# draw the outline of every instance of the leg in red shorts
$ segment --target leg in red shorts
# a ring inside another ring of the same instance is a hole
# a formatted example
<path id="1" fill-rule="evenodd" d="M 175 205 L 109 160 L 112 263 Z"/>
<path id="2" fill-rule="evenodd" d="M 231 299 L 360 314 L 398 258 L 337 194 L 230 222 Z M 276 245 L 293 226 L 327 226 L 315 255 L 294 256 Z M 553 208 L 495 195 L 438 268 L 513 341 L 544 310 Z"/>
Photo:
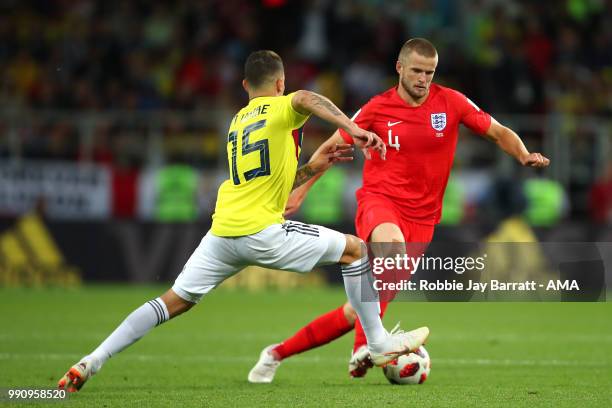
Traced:
<path id="1" fill-rule="evenodd" d="M 400 213 L 389 199 L 381 196 L 373 195 L 360 200 L 356 217 L 356 225 L 357 235 L 368 243 L 372 232 L 379 224 L 390 223 L 398 226 L 402 232 L 404 242 L 410 242 L 406 249 L 408 255 L 418 256 L 425 251 L 433 236 L 433 225 L 420 224 L 403 220 Z M 346 305 L 318 317 L 298 331 L 291 337 L 279 344 L 268 348 L 272 361 L 279 361 L 291 356 L 317 347 L 327 343 L 341 336 L 352 329 L 354 316 L 349 320 L 346 315 Z M 366 338 L 360 323 L 357 319 L 354 324 L 356 329 L 355 349 L 367 344 Z M 389 302 L 384 299 L 380 304 L 382 318 Z"/>
<path id="2" fill-rule="evenodd" d="M 434 225 L 421 224 L 409 221 L 400 221 L 399 225 L 406 244 L 406 255 L 410 257 L 420 257 L 426 250 L 433 237 Z M 411 275 L 409 270 L 401 271 L 387 271 L 383 274 L 381 279 L 386 282 L 397 281 L 401 279 L 410 279 Z M 353 350 L 356 351 L 367 343 L 366 337 L 358 319 L 355 324 L 355 338 Z M 388 304 L 395 296 L 396 292 L 385 291 L 380 293 L 380 301 L 381 319 L 384 315 Z M 371 231 L 375 228 L 365 224 L 362 229 Z"/>

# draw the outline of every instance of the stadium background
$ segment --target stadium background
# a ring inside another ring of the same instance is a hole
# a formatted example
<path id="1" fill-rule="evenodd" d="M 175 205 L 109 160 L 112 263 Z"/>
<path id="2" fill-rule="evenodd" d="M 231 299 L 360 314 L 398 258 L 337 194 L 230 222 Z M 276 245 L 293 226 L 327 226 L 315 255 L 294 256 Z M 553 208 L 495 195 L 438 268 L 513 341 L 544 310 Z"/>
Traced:
<path id="1" fill-rule="evenodd" d="M 153 281 L 172 280 L 203 233 L 208 229 L 219 183 L 226 177 L 225 143 L 228 120 L 248 99 L 241 87 L 242 63 L 250 51 L 262 48 L 276 49 L 285 60 L 288 91 L 305 88 L 325 94 L 350 115 L 373 95 L 397 83 L 394 65 L 398 51 L 405 39 L 419 35 L 433 40 L 441 56 L 435 81 L 459 89 L 486 110 L 521 134 L 530 149 L 543 152 L 553 159 L 551 167 L 542 171 L 521 169 L 493 145 L 464 130 L 459 141 L 454 171 L 445 199 L 445 214 L 435 239 L 480 240 L 496 229 L 509 215 L 521 213 L 542 241 L 609 241 L 612 237 L 612 121 L 612 11 L 609 0 L 572 0 L 549 3 L 534 1 L 285 1 L 279 0 L 245 1 L 124 2 L 84 1 L 4 1 L 0 17 L 0 192 L 2 281 L 7 285 L 110 280 Z M 354 164 L 335 167 L 314 189 L 297 218 L 327 225 L 353 232 L 354 192 L 360 185 L 360 156 Z M 305 128 L 302 161 L 334 130 L 313 119 Z"/>

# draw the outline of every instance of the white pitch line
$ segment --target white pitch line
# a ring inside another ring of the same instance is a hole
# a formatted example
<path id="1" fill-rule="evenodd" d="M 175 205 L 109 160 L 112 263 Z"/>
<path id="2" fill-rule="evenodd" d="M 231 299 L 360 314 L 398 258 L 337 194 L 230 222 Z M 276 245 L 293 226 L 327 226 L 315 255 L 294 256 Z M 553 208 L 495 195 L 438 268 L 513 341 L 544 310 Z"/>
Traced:
<path id="1" fill-rule="evenodd" d="M 492 341 L 515 342 L 534 342 L 538 341 L 545 342 L 565 342 L 569 341 L 584 342 L 612 342 L 612 335 L 599 335 L 555 333 L 549 333 L 521 335 L 513 333 L 499 333 L 501 334 L 478 335 L 454 334 L 440 334 L 436 335 L 436 341 L 443 342 L 448 340 L 457 341 L 470 341 L 487 342 Z"/>
<path id="2" fill-rule="evenodd" d="M 612 343 L 612 335 L 599 335 L 555 333 L 520 335 L 512 333 L 505 333 L 484 335 L 452 333 L 448 334 L 436 334 L 435 339 L 439 344 L 459 341 L 485 343 L 493 341 L 506 342 L 528 342 L 565 343 L 570 342 L 593 343 Z M 189 336 L 191 340 L 206 341 L 221 341 L 225 342 L 233 340 L 237 341 L 252 340 L 265 342 L 277 340 L 287 337 L 288 333 L 267 333 L 263 334 L 247 333 L 238 338 L 235 336 L 193 332 Z M 74 339 L 74 334 L 57 333 L 8 334 L 0 334 L 0 341 L 5 340 L 13 341 L 38 339 L 45 340 L 53 340 Z M 105 332 L 91 332 L 78 334 L 80 339 L 103 340 L 110 332 Z M 182 335 L 164 332 L 164 338 L 182 337 Z M 152 341 L 164 341 L 159 338 Z"/>
<path id="3" fill-rule="evenodd" d="M 482 366 L 574 366 L 597 367 L 612 367 L 612 362 L 604 361 L 568 360 L 552 359 L 537 360 L 519 359 L 464 359 L 442 358 L 432 358 L 432 362 L 437 366 L 455 366 L 459 365 Z M 226 356 L 180 355 L 175 356 L 162 354 L 158 355 L 144 354 L 126 354 L 120 356 L 119 359 L 135 360 L 141 362 L 157 362 L 161 361 L 174 362 L 192 362 L 223 363 L 256 363 L 257 355 Z M 83 354 L 65 353 L 0 353 L 0 360 L 65 360 L 72 361 L 80 358 Z M 297 356 L 286 360 L 298 363 L 314 364 L 323 363 L 346 363 L 346 359 L 337 357 L 333 358 L 322 358 L 318 356 Z"/>

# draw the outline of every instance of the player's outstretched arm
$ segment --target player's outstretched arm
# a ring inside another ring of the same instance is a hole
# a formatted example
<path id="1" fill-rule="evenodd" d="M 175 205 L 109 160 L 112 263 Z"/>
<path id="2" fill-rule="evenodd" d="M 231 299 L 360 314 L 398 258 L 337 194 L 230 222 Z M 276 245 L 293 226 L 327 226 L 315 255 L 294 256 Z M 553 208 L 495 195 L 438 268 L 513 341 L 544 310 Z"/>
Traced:
<path id="1" fill-rule="evenodd" d="M 333 163 L 340 161 L 350 161 L 353 159 L 352 154 L 352 146 L 346 145 L 344 140 L 337 130 L 331 137 L 318 147 L 307 164 L 296 171 L 296 180 L 294 184 L 293 190 L 290 195 L 285 210 L 284 216 L 290 216 L 298 211 L 312 185 L 316 182 Z M 305 171 L 312 174 L 299 174 Z"/>
<path id="2" fill-rule="evenodd" d="M 520 138 L 514 131 L 507 127 L 502 125 L 491 117 L 491 124 L 485 135 L 499 146 L 504 151 L 513 157 L 524 166 L 536 167 L 538 168 L 547 167 L 551 161 L 540 153 L 530 153 Z"/>
<path id="3" fill-rule="evenodd" d="M 386 152 L 386 147 L 382 140 L 374 133 L 362 129 L 353 122 L 335 105 L 327 98 L 314 92 L 303 90 L 298 90 L 294 95 L 291 102 L 294 109 L 303 114 L 312 114 L 346 131 L 355 141 L 358 146 L 363 149 L 371 148 L 379 152 L 383 160 Z"/>
<path id="4" fill-rule="evenodd" d="M 351 161 L 353 158 L 352 156 L 353 148 L 351 144 L 342 143 L 327 146 L 311 158 L 308 163 L 297 169 L 293 189 L 297 188 L 313 178 L 315 176 L 321 174 L 335 162 Z"/>

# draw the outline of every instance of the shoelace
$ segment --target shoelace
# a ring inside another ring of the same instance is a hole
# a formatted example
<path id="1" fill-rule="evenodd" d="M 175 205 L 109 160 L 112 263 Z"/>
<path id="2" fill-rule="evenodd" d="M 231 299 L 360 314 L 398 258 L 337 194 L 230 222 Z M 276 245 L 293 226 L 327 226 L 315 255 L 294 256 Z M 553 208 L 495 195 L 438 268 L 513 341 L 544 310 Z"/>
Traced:
<path id="1" fill-rule="evenodd" d="M 405 331 L 399 328 L 401 322 L 398 322 L 391 331 L 387 332 L 390 334 L 388 335 L 400 334 L 405 333 Z"/>

